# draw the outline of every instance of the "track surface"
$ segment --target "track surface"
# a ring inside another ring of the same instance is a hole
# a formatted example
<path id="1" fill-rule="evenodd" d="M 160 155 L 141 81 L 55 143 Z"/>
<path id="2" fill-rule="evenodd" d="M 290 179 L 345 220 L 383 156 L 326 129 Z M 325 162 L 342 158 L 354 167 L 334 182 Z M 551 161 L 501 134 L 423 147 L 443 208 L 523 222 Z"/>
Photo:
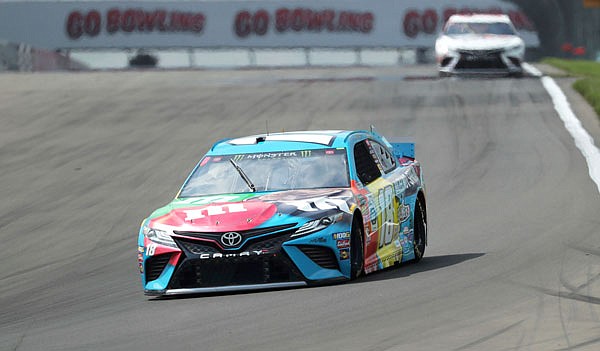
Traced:
<path id="1" fill-rule="evenodd" d="M 194 72 L 153 72 L 1 75 L 0 84 L 0 265 L 0 350 L 558 350 L 562 349 L 597 350 L 600 344 L 600 196 L 588 176 L 586 164 L 553 109 L 550 99 L 538 79 L 490 79 L 402 80 L 405 75 L 433 75 L 430 67 L 413 68 Z M 161 300 L 149 299 L 142 294 L 136 259 L 136 238 L 139 222 L 155 208 L 168 202 L 200 156 L 219 138 L 264 132 L 266 119 L 270 130 L 365 128 L 374 123 L 385 136 L 414 136 L 428 186 L 430 244 L 422 262 L 370 275 L 352 283 L 311 288 Z"/>

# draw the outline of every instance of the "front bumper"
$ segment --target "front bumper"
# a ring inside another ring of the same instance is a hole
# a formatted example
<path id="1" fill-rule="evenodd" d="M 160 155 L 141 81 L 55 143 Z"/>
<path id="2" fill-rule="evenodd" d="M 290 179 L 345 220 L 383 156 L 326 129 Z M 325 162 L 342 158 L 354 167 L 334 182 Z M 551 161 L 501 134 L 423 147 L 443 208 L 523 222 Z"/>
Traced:
<path id="1" fill-rule="evenodd" d="M 143 255 L 142 281 L 146 295 L 159 296 L 284 288 L 305 286 L 310 284 L 346 280 L 349 276 L 349 259 L 340 258 L 336 240 L 332 232 L 343 228 L 347 224 L 341 223 L 324 231 L 296 238 L 290 236 L 295 232 L 295 228 L 283 228 L 268 232 L 241 234 L 250 239 L 242 246 L 234 250 L 223 250 L 211 238 L 220 236 L 213 233 L 182 233 L 174 238 L 178 248 L 156 250 L 154 255 L 150 256 Z M 145 241 L 143 246 L 154 245 Z M 141 252 L 147 251 L 144 247 L 140 247 Z"/>
<path id="2" fill-rule="evenodd" d="M 519 75 L 523 73 L 522 62 L 522 58 L 517 55 L 512 55 L 499 48 L 494 50 L 460 50 L 450 53 L 439 59 L 438 68 L 440 74 L 451 75 Z"/>

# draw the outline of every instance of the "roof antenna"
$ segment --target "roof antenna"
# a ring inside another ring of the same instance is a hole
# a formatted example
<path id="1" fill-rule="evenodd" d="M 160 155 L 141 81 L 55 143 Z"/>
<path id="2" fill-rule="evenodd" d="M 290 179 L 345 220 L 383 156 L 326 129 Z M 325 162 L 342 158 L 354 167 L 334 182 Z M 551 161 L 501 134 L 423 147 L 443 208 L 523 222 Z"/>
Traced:
<path id="1" fill-rule="evenodd" d="M 265 121 L 266 125 L 266 135 L 268 136 L 269 135 L 268 120 Z"/>

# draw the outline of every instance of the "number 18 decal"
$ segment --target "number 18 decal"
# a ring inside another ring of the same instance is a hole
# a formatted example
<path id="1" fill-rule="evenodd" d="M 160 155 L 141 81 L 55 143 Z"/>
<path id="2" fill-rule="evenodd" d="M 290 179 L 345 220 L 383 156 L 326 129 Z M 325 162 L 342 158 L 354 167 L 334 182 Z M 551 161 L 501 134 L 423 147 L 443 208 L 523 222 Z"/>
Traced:
<path id="1" fill-rule="evenodd" d="M 150 243 L 146 248 L 146 256 L 153 256 L 155 253 L 155 249 L 156 251 L 157 244 L 153 243 Z"/>
<path id="2" fill-rule="evenodd" d="M 389 185 L 384 188 L 379 190 L 378 195 L 380 208 L 382 209 L 381 216 L 380 230 L 379 247 L 380 248 L 391 243 L 393 239 L 395 233 L 394 232 L 394 193 L 393 186 Z"/>

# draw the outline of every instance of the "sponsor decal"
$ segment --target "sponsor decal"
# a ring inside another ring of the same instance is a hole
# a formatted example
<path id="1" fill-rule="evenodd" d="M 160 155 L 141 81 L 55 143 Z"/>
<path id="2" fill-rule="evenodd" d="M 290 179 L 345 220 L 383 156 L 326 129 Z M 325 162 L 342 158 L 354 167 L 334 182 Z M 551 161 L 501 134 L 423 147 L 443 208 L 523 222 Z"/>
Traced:
<path id="1" fill-rule="evenodd" d="M 322 210 L 326 210 L 337 209 L 347 213 L 351 213 L 348 204 L 345 200 L 341 199 L 321 197 L 319 198 L 313 198 L 302 200 L 286 201 L 286 204 L 296 207 L 299 211 L 308 212 L 314 212 Z"/>
<path id="2" fill-rule="evenodd" d="M 333 235 L 333 239 L 335 240 L 350 239 L 351 235 L 350 232 L 342 232 L 338 233 L 334 233 Z"/>
<path id="3" fill-rule="evenodd" d="M 393 184 L 396 196 L 400 198 L 401 200 L 404 196 L 404 193 L 408 187 L 408 182 L 405 174 L 401 174 L 399 178 L 394 181 L 393 180 Z"/>
<path id="4" fill-rule="evenodd" d="M 367 203 L 368 203 L 367 198 L 363 195 L 362 194 L 358 194 L 357 196 L 358 202 L 359 207 L 363 208 L 366 207 Z"/>
<path id="5" fill-rule="evenodd" d="M 257 250 L 247 251 L 236 253 L 204 253 L 199 255 L 200 260 L 201 259 L 216 259 L 229 258 L 242 257 L 259 256 L 264 255 L 269 253 L 269 250 L 264 249 L 262 250 Z"/>
<path id="6" fill-rule="evenodd" d="M 144 262 L 143 254 L 145 250 L 143 246 L 138 246 L 138 267 L 140 274 L 143 274 L 144 272 L 144 266 L 143 262 Z"/>
<path id="7" fill-rule="evenodd" d="M 415 188 L 419 185 L 420 180 L 414 169 L 415 168 L 411 168 L 407 175 L 408 189 Z"/>
<path id="8" fill-rule="evenodd" d="M 412 243 L 414 235 L 414 231 L 407 226 L 405 227 L 404 227 L 401 235 L 400 236 L 400 245 L 404 247 L 407 247 Z"/>
<path id="9" fill-rule="evenodd" d="M 349 248 L 345 248 L 347 249 L 343 249 L 339 250 L 340 261 L 341 260 L 346 260 L 350 258 L 350 253 Z"/>
<path id="10" fill-rule="evenodd" d="M 388 255 L 390 256 L 383 257 L 381 260 L 383 267 L 388 267 L 392 265 L 396 262 L 398 261 L 395 255 Z"/>
<path id="11" fill-rule="evenodd" d="M 111 8 L 103 14 L 98 10 L 94 9 L 88 12 L 72 11 L 67 16 L 65 25 L 66 33 L 71 40 L 76 40 L 82 37 L 97 37 L 103 30 L 108 34 L 113 35 L 119 33 L 149 33 L 153 32 L 168 33 L 174 33 L 187 32 L 198 35 L 202 33 L 205 25 L 206 18 L 203 12 L 196 12 L 168 11 L 163 9 L 147 10 L 139 8 Z"/>
<path id="12" fill-rule="evenodd" d="M 374 272 L 378 269 L 377 264 L 378 263 L 375 263 L 365 266 L 365 273 L 368 274 Z"/>
<path id="13" fill-rule="evenodd" d="M 277 33 L 304 33 L 327 32 L 352 32 L 366 34 L 371 32 L 374 26 L 375 21 L 375 17 L 373 13 L 368 11 L 364 12 L 360 12 L 347 10 L 321 9 L 297 7 L 293 8 L 281 7 L 271 13 L 263 9 L 253 12 L 245 10 L 239 12 L 235 15 L 234 22 L 234 26 L 235 34 L 240 38 L 245 38 L 251 35 L 264 36 L 271 30 Z"/>
<path id="14" fill-rule="evenodd" d="M 245 202 L 225 203 L 215 203 L 203 206 L 175 208 L 165 215 L 152 220 L 150 225 L 161 225 L 177 227 L 181 230 L 196 231 L 206 231 L 218 226 L 220 232 L 238 232 L 250 229 L 260 225 L 275 215 L 277 211 L 277 207 L 274 204 L 260 201 L 243 201 Z"/>
<path id="15" fill-rule="evenodd" d="M 400 222 L 403 222 L 409 219 L 411 214 L 410 207 L 409 205 L 402 205 L 400 209 Z"/>
<path id="16" fill-rule="evenodd" d="M 312 151 L 310 150 L 302 150 L 301 153 L 301 157 L 310 157 L 312 153 Z"/>
<path id="17" fill-rule="evenodd" d="M 314 238 L 309 241 L 311 243 L 325 243 L 327 242 L 326 238 L 322 237 L 316 237 L 318 238 Z"/>
<path id="18" fill-rule="evenodd" d="M 414 238 L 414 230 L 407 227 L 405 227 L 404 232 L 404 233 L 407 237 L 410 243 L 411 242 L 412 242 Z"/>
<path id="19" fill-rule="evenodd" d="M 233 161 L 237 162 L 242 160 L 246 157 L 245 156 L 244 154 L 237 154 L 239 155 L 234 155 L 232 158 Z"/>
<path id="20" fill-rule="evenodd" d="M 367 195 L 369 210 L 370 223 L 372 228 L 376 228 L 377 226 L 377 222 L 378 212 L 373 195 L 374 194 L 368 193 Z"/>
<path id="21" fill-rule="evenodd" d="M 350 246 L 350 240 L 348 239 L 337 240 L 337 248 L 340 249 L 345 248 L 349 248 Z"/>
<path id="22" fill-rule="evenodd" d="M 243 203 L 230 203 L 232 204 L 218 205 L 213 205 L 205 207 L 200 209 L 184 210 L 184 212 L 186 215 L 185 221 L 191 221 L 217 215 L 221 215 L 229 213 L 247 212 L 247 209 L 245 208 Z"/>
<path id="23" fill-rule="evenodd" d="M 245 158 L 251 160 L 269 159 L 273 159 L 289 157 L 298 157 L 297 152 L 293 151 L 294 152 L 270 152 L 255 154 L 247 154 L 246 153 Z M 307 151 L 302 151 L 302 157 L 307 157 L 303 154 Z"/>

